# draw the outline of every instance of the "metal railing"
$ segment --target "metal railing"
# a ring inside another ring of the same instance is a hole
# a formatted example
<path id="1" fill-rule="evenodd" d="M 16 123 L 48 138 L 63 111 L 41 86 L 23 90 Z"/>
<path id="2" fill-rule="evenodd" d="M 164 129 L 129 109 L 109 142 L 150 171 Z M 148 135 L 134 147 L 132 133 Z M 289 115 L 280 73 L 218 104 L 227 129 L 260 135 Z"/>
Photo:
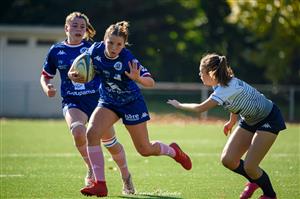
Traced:
<path id="1" fill-rule="evenodd" d="M 39 82 L 3 82 L 2 80 L 0 87 L 0 117 L 14 117 L 37 118 L 62 117 L 61 106 L 61 99 L 59 91 L 54 99 L 46 97 L 41 88 Z M 183 99 L 192 97 L 198 100 L 193 102 L 199 102 L 205 100 L 209 96 L 212 91 L 211 89 L 199 83 L 183 83 L 157 82 L 154 88 L 143 88 L 142 90 L 145 94 L 145 98 L 151 101 L 153 96 L 157 96 L 157 103 L 166 103 L 160 99 L 164 99 L 175 95 Z M 279 86 L 275 87 L 270 85 L 252 85 L 273 101 L 280 106 L 285 116 L 287 121 L 294 122 L 300 122 L 300 86 Z M 210 116 L 204 112 L 201 116 L 205 118 Z M 59 84 L 55 87 L 59 90 Z"/>

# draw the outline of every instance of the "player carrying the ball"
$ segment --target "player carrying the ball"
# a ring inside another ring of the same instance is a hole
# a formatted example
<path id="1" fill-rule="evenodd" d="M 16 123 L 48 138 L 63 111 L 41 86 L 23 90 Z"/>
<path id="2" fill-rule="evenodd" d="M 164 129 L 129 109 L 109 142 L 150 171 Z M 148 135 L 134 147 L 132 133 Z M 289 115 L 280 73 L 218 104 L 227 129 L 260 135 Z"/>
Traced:
<path id="1" fill-rule="evenodd" d="M 227 64 L 226 57 L 215 54 L 208 54 L 200 60 L 199 75 L 204 85 L 213 87 L 214 91 L 207 100 L 201 103 L 181 103 L 176 100 L 168 100 L 168 103 L 179 109 L 189 111 L 204 112 L 218 105 L 221 105 L 230 112 L 230 120 L 224 126 L 224 132 L 227 136 L 237 121 L 239 115 L 241 119 L 238 125 L 229 138 L 223 150 L 221 160 L 224 166 L 236 173 L 245 177 L 248 181 L 244 190 L 240 195 L 240 199 L 246 199 L 250 198 L 256 189 L 261 188 L 264 194 L 259 199 L 275 199 L 276 195 L 268 175 L 259 165 L 275 141 L 279 132 L 286 128 L 284 120 L 278 107 L 272 102 L 254 88 L 243 81 L 233 76 L 233 72 Z M 246 152 L 245 160 L 240 159 Z"/>
<path id="2" fill-rule="evenodd" d="M 65 31 L 67 38 L 63 41 L 56 44 L 51 47 L 45 60 L 41 77 L 40 82 L 45 93 L 49 97 L 54 97 L 56 93 L 56 90 L 51 82 L 51 80 L 56 74 L 57 69 L 60 73 L 61 85 L 62 107 L 65 119 L 73 137 L 75 145 L 85 162 L 88 170 L 85 180 L 86 185 L 92 185 L 95 181 L 95 177 L 88 156 L 86 140 L 86 126 L 85 126 L 98 102 L 99 97 L 99 93 L 98 89 L 100 84 L 99 77 L 95 77 L 92 81 L 84 84 L 75 82 L 70 80 L 67 74 L 71 66 L 74 59 L 79 55 L 87 50 L 92 44 L 89 42 L 96 33 L 87 16 L 79 12 L 73 12 L 66 17 L 65 26 Z M 109 127 L 97 138 L 99 143 L 101 138 L 103 144 L 111 154 L 113 159 L 119 167 L 123 181 L 123 194 L 134 194 L 135 190 L 132 182 L 130 173 L 128 169 L 124 148 L 118 141 L 114 132 L 113 125 Z"/>
<path id="3" fill-rule="evenodd" d="M 104 41 L 94 43 L 87 53 L 92 57 L 93 62 L 97 76 L 100 76 L 100 97 L 98 105 L 94 111 L 89 122 L 87 132 L 89 158 L 92 164 L 96 179 L 96 183 L 92 186 L 88 186 L 81 189 L 81 193 L 85 195 L 95 195 L 99 197 L 107 196 L 108 193 L 104 173 L 104 163 L 103 154 L 99 139 L 107 131 L 121 118 L 132 139 L 135 147 L 139 154 L 143 156 L 169 156 L 179 163 L 185 170 L 190 170 L 192 166 L 191 160 L 179 147 L 176 143 L 167 145 L 159 141 L 150 142 L 147 127 L 147 122 L 150 118 L 145 102 L 137 83 L 145 87 L 153 87 L 155 83 L 148 70 L 144 67 L 138 61 L 125 46 L 128 42 L 128 22 L 123 21 L 110 25 L 107 29 L 104 36 Z M 81 77 L 73 76 L 72 73 L 68 75 L 75 81 L 79 81 Z"/>

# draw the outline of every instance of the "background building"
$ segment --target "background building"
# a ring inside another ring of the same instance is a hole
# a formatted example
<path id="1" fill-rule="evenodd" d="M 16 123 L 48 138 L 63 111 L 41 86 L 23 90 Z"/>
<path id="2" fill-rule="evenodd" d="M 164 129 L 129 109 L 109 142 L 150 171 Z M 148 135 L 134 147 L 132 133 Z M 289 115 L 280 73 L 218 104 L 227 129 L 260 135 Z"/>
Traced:
<path id="1" fill-rule="evenodd" d="M 57 117 L 61 116 L 61 110 L 59 106 L 60 102 L 59 91 L 54 99 L 48 98 L 42 91 L 39 80 L 44 59 L 51 45 L 66 38 L 63 27 L 22 26 L 0 26 L 0 86 L 1 101 L 0 112 L 0 116 L 11 117 Z M 57 87 L 58 85 L 58 76 L 54 81 Z"/>

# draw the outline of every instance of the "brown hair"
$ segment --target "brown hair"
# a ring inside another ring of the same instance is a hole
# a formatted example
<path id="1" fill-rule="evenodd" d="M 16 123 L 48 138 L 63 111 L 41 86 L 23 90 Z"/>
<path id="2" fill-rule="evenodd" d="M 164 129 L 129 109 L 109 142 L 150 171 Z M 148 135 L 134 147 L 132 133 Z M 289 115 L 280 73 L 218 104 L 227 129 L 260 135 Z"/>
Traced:
<path id="1" fill-rule="evenodd" d="M 125 45 L 128 45 L 128 37 L 129 33 L 128 29 L 129 25 L 129 22 L 125 21 L 120 21 L 122 22 L 118 22 L 115 24 L 110 25 L 106 30 L 104 37 L 104 40 L 108 37 L 112 35 L 119 36 L 123 38 L 124 40 Z"/>
<path id="2" fill-rule="evenodd" d="M 200 64 L 206 71 L 210 76 L 215 78 L 219 83 L 222 86 L 228 86 L 228 83 L 234 75 L 234 74 L 231 68 L 228 66 L 227 61 L 225 56 L 221 56 L 215 53 L 211 53 L 213 54 L 208 54 L 203 57 L 200 62 Z"/>
<path id="3" fill-rule="evenodd" d="M 78 18 L 83 18 L 86 23 L 87 28 L 85 34 L 83 38 L 87 40 L 92 40 L 95 35 L 96 35 L 96 31 L 89 21 L 88 17 L 84 14 L 80 12 L 73 12 L 67 16 L 65 21 L 65 25 L 69 24 L 69 22 L 77 17 Z"/>

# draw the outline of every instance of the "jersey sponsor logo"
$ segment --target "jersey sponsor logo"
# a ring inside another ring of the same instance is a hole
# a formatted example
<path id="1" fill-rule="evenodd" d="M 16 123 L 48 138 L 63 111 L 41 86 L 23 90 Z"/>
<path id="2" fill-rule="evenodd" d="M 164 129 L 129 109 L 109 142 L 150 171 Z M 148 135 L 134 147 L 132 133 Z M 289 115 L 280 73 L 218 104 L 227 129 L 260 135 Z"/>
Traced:
<path id="1" fill-rule="evenodd" d="M 99 91 L 93 90 L 84 90 L 82 91 L 67 91 L 67 93 L 66 94 L 70 96 L 80 96 L 85 95 L 94 94 Z"/>
<path id="2" fill-rule="evenodd" d="M 268 123 L 266 123 L 261 126 L 264 128 L 271 128 L 270 124 Z"/>
<path id="3" fill-rule="evenodd" d="M 66 52 L 62 50 L 61 50 L 56 54 L 59 55 L 66 55 Z"/>
<path id="4" fill-rule="evenodd" d="M 119 71 L 120 70 L 122 69 L 122 62 L 118 62 L 120 61 L 116 62 L 114 65 L 114 68 Z"/>
<path id="5" fill-rule="evenodd" d="M 128 121 L 138 121 L 139 119 L 139 115 L 137 114 L 131 115 L 133 114 L 125 114 L 125 119 Z"/>
<path id="6" fill-rule="evenodd" d="M 89 49 L 86 47 L 84 47 L 80 49 L 80 53 L 83 53 L 87 51 Z"/>

